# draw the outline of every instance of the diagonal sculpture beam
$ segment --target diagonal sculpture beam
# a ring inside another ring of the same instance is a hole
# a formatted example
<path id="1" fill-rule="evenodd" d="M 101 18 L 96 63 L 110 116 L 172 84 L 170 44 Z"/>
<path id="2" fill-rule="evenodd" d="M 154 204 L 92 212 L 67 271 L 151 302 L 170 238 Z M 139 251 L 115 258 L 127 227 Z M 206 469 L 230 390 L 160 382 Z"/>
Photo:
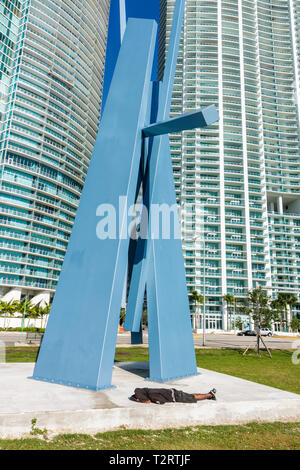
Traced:
<path id="1" fill-rule="evenodd" d="M 176 68 L 185 7 L 186 0 L 176 0 L 166 62 L 163 81 L 158 83 L 153 83 L 153 87 L 150 91 L 150 99 L 152 103 L 152 108 L 149 113 L 152 120 L 157 121 L 165 121 L 169 119 Z M 147 257 L 148 241 L 143 240 L 139 240 L 136 252 L 136 258 L 133 262 L 132 275 L 128 299 L 128 303 L 125 320 L 124 328 L 129 331 L 137 332 L 140 322 L 141 312 L 146 286 L 147 276 L 147 272 L 149 257 Z M 151 170 L 157 167 L 157 163 L 161 157 L 161 153 L 162 136 L 152 139 L 149 147 L 148 162 L 151 163 Z M 148 214 L 151 204 L 151 194 L 149 193 L 151 186 L 148 176 L 145 179 L 144 198 L 144 202 L 148 207 Z M 166 158 L 170 158 L 170 151 L 168 148 Z M 168 174 L 166 178 L 171 176 Z"/>

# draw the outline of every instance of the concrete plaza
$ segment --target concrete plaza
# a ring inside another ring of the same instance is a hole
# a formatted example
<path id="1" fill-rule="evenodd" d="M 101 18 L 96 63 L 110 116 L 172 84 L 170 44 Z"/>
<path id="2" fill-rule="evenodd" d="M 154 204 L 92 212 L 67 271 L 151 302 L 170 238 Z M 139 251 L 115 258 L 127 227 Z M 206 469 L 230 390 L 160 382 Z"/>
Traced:
<path id="1" fill-rule="evenodd" d="M 29 379 L 33 372 L 34 364 L 28 363 L 0 364 L 0 438 L 25 436 L 30 434 L 32 419 L 37 419 L 37 427 L 48 430 L 50 435 L 61 433 L 93 433 L 125 427 L 129 429 L 151 429 L 200 425 L 240 424 L 255 421 L 265 422 L 280 421 L 300 421 L 300 395 L 294 394 L 226 375 L 203 369 L 198 369 L 198 376 L 173 381 L 166 384 L 159 384 L 144 380 L 148 375 L 148 363 L 117 363 L 114 367 L 112 384 L 117 388 L 104 391 L 95 392 L 42 382 Z M 164 387 L 181 389 L 190 393 L 205 393 L 214 387 L 217 389 L 217 401 L 203 401 L 196 404 L 181 404 L 149 405 L 133 402 L 128 399 L 136 387 Z"/>

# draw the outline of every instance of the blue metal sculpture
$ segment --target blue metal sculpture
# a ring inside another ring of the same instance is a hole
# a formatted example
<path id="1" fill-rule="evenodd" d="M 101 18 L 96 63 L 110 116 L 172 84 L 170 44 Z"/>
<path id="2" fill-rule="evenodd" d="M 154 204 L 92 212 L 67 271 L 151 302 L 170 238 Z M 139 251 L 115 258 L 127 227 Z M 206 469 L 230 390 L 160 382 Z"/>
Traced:
<path id="1" fill-rule="evenodd" d="M 156 229 L 151 212 L 152 205 L 176 206 L 176 202 L 168 134 L 172 132 L 206 126 L 218 120 L 218 114 L 214 106 L 170 120 L 169 115 L 185 4 L 185 0 L 177 0 L 165 69 L 164 81 L 160 83 L 151 83 L 151 76 L 157 32 L 156 21 L 140 19 L 129 19 L 124 36 L 104 112 L 102 121 L 61 273 L 48 323 L 33 376 L 35 379 L 95 390 L 110 388 L 124 282 L 127 272 L 130 238 L 127 226 L 128 207 L 133 206 L 142 184 L 144 206 L 148 214 L 148 236 L 139 239 L 131 247 L 129 259 L 130 285 L 125 328 L 136 333 L 140 332 L 144 294 L 147 289 L 150 364 L 150 379 L 161 382 L 197 374 L 183 258 L 180 238 L 173 233 L 166 239 L 159 233 L 152 237 Z M 103 214 L 103 206 L 118 209 L 119 228 L 115 227 L 116 237 L 99 237 L 97 222 Z M 178 214 L 174 211 L 174 231 L 180 232 Z"/>

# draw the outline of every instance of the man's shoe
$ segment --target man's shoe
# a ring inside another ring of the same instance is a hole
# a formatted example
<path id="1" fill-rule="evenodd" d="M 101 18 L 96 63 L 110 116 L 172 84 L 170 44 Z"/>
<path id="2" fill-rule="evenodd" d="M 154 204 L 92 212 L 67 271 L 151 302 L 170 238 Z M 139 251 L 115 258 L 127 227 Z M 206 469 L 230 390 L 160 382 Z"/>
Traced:
<path id="1" fill-rule="evenodd" d="M 211 394 L 211 398 L 208 399 L 212 400 L 216 400 L 216 394 L 215 396 L 216 392 L 216 389 L 215 388 L 213 389 L 209 392 Z"/>

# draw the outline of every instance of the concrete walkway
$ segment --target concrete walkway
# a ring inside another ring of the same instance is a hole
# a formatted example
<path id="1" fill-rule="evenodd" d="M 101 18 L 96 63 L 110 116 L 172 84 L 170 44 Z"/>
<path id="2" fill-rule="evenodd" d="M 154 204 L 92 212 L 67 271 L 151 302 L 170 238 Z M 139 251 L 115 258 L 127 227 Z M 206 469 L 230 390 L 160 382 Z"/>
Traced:
<path id="1" fill-rule="evenodd" d="M 135 429 L 151 429 L 197 425 L 239 424 L 254 421 L 268 422 L 275 421 L 300 421 L 300 395 L 294 394 L 200 368 L 198 376 L 170 382 L 166 385 L 144 381 L 148 374 L 148 363 L 119 363 L 114 366 L 113 382 L 116 388 L 110 390 L 95 392 L 27 379 L 33 374 L 34 364 L 28 363 L 8 364 L 0 364 L 0 437 L 19 437 L 30 433 L 32 419 L 37 418 L 37 428 L 47 429 L 51 435 L 58 433 L 93 433 L 125 427 Z M 144 405 L 127 400 L 136 387 L 173 387 L 191 393 L 196 392 L 205 393 L 214 387 L 217 389 L 217 401 L 203 401 L 196 404 L 186 404 Z"/>

